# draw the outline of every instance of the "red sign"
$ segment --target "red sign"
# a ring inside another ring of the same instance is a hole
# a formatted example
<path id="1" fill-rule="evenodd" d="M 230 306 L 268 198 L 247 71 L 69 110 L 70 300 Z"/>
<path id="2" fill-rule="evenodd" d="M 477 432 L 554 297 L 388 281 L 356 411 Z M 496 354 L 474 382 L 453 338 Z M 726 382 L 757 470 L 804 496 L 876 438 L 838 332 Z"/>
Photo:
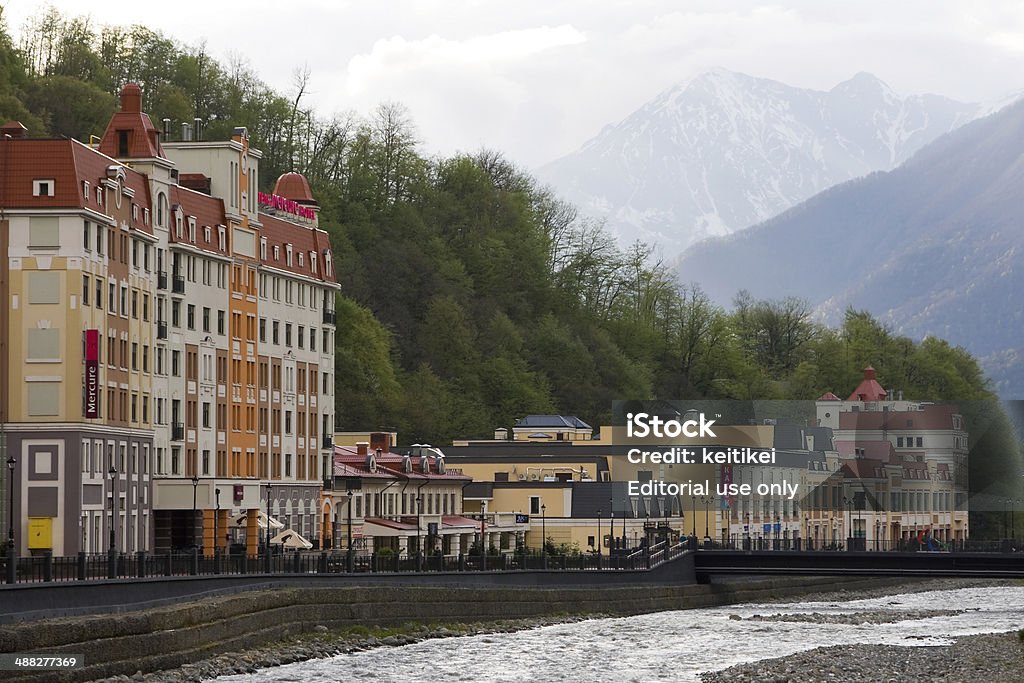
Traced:
<path id="1" fill-rule="evenodd" d="M 99 395 L 99 329 L 87 329 L 85 333 L 85 418 L 100 418 Z"/>
<path id="2" fill-rule="evenodd" d="M 260 205 L 294 214 L 306 219 L 311 220 L 315 219 L 315 212 L 312 208 L 301 205 L 293 200 L 273 194 L 258 192 L 258 202 Z"/>

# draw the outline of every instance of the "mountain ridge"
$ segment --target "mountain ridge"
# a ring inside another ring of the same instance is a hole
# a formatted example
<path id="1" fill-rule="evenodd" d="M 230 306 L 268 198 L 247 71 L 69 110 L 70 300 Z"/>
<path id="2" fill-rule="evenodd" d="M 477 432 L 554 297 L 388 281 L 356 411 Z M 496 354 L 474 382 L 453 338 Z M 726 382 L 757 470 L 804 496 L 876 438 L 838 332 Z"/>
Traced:
<path id="1" fill-rule="evenodd" d="M 536 173 L 587 214 L 605 219 L 622 244 L 638 240 L 657 245 L 669 256 L 706 237 L 728 234 L 767 219 L 837 183 L 896 166 L 929 141 L 975 117 L 981 110 L 978 104 L 957 102 L 937 95 L 915 95 L 902 98 L 878 78 L 863 71 L 823 92 L 718 68 L 667 89 L 616 124 L 607 125 L 577 151 L 541 167 Z"/>

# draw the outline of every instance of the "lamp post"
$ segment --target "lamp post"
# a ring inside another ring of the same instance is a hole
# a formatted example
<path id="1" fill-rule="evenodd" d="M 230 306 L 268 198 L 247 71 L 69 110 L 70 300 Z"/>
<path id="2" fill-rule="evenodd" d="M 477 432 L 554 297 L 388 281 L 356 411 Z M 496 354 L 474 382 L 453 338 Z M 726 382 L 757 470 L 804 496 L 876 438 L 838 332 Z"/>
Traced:
<path id="1" fill-rule="evenodd" d="M 272 485 L 268 478 L 267 487 L 267 503 L 265 541 L 265 569 L 268 574 L 271 572 L 271 514 L 271 507 Z"/>
<path id="2" fill-rule="evenodd" d="M 852 514 L 853 498 L 844 496 L 843 501 L 847 507 L 848 513 L 847 515 L 848 519 L 848 527 L 847 550 L 852 550 L 853 524 Z"/>
<path id="3" fill-rule="evenodd" d="M 710 504 L 713 500 L 713 496 L 702 497 L 705 507 L 705 540 L 710 539 L 709 530 Z"/>
<path id="4" fill-rule="evenodd" d="M 696 539 L 696 496 L 691 496 L 692 504 L 693 521 L 692 522 L 692 536 Z"/>
<path id="5" fill-rule="evenodd" d="M 596 539 L 597 553 L 599 560 L 599 567 L 600 565 L 601 550 L 603 541 L 601 533 L 601 520 L 602 512 L 599 508 L 596 513 L 597 519 L 597 537 Z"/>
<path id="6" fill-rule="evenodd" d="M 352 510 L 353 492 L 350 488 L 347 493 L 347 568 L 350 573 L 354 571 L 354 555 L 352 545 Z"/>
<path id="7" fill-rule="evenodd" d="M 7 551 L 6 582 L 13 585 L 16 581 L 16 562 L 15 558 L 16 552 L 14 540 L 14 523 L 13 519 L 14 511 L 14 469 L 17 461 L 10 455 L 6 460 L 9 471 L 9 522 Z M 0 428 L 0 447 L 6 450 L 6 438 Z"/>
<path id="8" fill-rule="evenodd" d="M 422 549 L 421 524 L 422 502 L 423 499 L 422 494 L 417 494 L 415 501 L 416 505 L 417 521 L 417 569 L 421 571 L 422 569 Z"/>
<path id="9" fill-rule="evenodd" d="M 487 558 L 488 544 L 486 543 L 485 530 L 486 501 L 481 501 L 481 570 L 487 570 Z"/>
<path id="10" fill-rule="evenodd" d="M 109 551 L 112 555 L 116 550 L 116 529 L 115 524 L 116 520 L 115 513 L 115 500 L 116 492 L 114 486 L 115 480 L 118 474 L 116 469 L 112 463 L 107 473 L 110 477 L 111 513 L 111 520 L 109 530 Z"/>
<path id="11" fill-rule="evenodd" d="M 541 504 L 542 520 L 542 553 L 544 568 L 546 568 L 547 564 L 546 537 L 546 504 Z"/>
<path id="12" fill-rule="evenodd" d="M 199 479 L 197 475 L 193 475 L 192 479 L 193 487 L 193 499 L 192 532 L 192 545 L 196 546 L 196 528 L 197 506 L 197 490 Z"/>
<path id="13" fill-rule="evenodd" d="M 214 525 L 214 548 L 215 570 L 219 572 L 219 546 L 218 542 L 219 530 L 219 517 L 220 505 L 219 501 L 220 491 L 219 487 L 215 489 L 215 497 L 216 501 Z"/>
<path id="14" fill-rule="evenodd" d="M 8 493 L 9 499 L 9 512 L 8 547 L 12 552 L 15 547 L 14 534 L 14 470 L 17 462 L 13 456 L 9 456 L 6 461 L 9 471 L 9 489 Z"/>

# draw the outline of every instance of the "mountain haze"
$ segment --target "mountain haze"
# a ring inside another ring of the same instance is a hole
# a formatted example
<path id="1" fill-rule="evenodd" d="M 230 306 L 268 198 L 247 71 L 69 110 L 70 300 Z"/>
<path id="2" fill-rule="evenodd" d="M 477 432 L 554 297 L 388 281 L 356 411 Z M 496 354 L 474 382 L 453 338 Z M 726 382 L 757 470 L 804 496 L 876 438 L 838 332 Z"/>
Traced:
<path id="1" fill-rule="evenodd" d="M 538 175 L 588 214 L 606 220 L 623 245 L 638 239 L 659 246 L 667 257 L 704 238 L 725 235 L 767 219 L 833 185 L 877 171 L 893 169 L 931 141 L 981 114 L 981 107 L 933 95 L 899 96 L 876 77 L 863 72 L 825 92 L 798 88 L 774 81 L 718 69 L 664 92 L 619 123 L 607 127 L 577 151 L 538 169 Z"/>
<path id="2" fill-rule="evenodd" d="M 898 169 L 852 181 L 829 190 L 767 222 L 735 235 L 695 245 L 684 254 L 679 269 L 681 280 L 698 282 L 713 299 L 726 303 L 742 288 L 767 299 L 796 296 L 810 300 L 824 319 L 836 322 L 847 306 L 869 311 L 897 332 L 913 337 L 936 336 L 963 346 L 979 358 L 1004 398 L 1024 398 L 1024 364 L 1021 332 L 1024 327 L 1024 232 L 1021 228 L 1020 205 L 1024 187 L 1024 101 L 933 141 Z"/>

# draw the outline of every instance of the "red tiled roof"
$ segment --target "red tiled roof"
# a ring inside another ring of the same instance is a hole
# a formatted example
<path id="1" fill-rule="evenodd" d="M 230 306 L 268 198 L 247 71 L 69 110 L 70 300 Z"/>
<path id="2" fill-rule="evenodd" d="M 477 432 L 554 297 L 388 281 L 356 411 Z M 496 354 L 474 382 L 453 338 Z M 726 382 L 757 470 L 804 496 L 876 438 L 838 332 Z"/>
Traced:
<path id="1" fill-rule="evenodd" d="M 424 473 L 420 468 L 419 458 L 412 457 L 413 472 L 406 472 L 402 470 L 405 455 L 388 451 L 382 451 L 379 455 L 375 454 L 375 460 L 378 467 L 376 475 L 384 471 L 394 476 L 404 479 L 427 480 L 460 480 L 471 481 L 471 477 L 463 474 L 461 470 L 447 470 L 442 474 L 437 473 L 435 468 L 436 458 L 430 457 L 430 471 Z M 342 465 L 356 473 L 342 476 L 363 476 L 359 473 L 370 473 L 365 464 L 365 455 L 359 455 L 357 448 L 346 446 L 335 446 L 336 476 L 338 465 Z"/>
<path id="2" fill-rule="evenodd" d="M 290 172 L 281 175 L 276 181 L 273 194 L 301 203 L 308 204 L 315 204 L 309 184 L 306 178 L 301 174 L 294 172 Z"/>
<path id="3" fill-rule="evenodd" d="M 327 234 L 321 230 L 308 226 L 296 224 L 268 214 L 260 214 L 259 219 L 262 225 L 261 237 L 267 240 L 266 258 L 261 261 L 264 265 L 280 270 L 331 283 L 337 282 L 333 266 L 329 275 L 325 274 L 325 254 L 329 253 L 329 240 Z M 317 253 L 316 272 L 313 271 L 309 252 Z M 288 266 L 287 247 L 290 243 L 293 250 L 292 265 Z M 303 254 L 303 262 L 300 267 L 298 257 L 299 252 Z M 279 248 L 278 259 L 274 254 L 275 245 Z"/>
<path id="4" fill-rule="evenodd" d="M 857 440 L 853 441 L 845 440 L 840 441 L 837 440 L 833 443 L 840 456 L 850 458 L 857 456 L 857 449 L 863 449 L 863 458 L 873 458 L 888 462 L 893 461 L 895 450 L 890 442 L 886 440 Z"/>
<path id="5" fill-rule="evenodd" d="M 88 209 L 111 216 L 111 209 L 98 202 L 95 189 L 108 179 L 108 169 L 114 166 L 124 172 L 124 185 L 134 191 L 132 202 L 140 207 L 136 220 L 128 209 L 130 228 L 152 234 L 152 227 L 144 222 L 144 210 L 151 207 L 148 181 L 146 176 L 73 139 L 13 139 L 0 141 L 0 205 L 9 209 L 26 208 Z M 53 180 L 53 196 L 33 196 L 33 180 Z M 89 193 L 85 195 L 83 183 L 89 183 Z"/>
<path id="6" fill-rule="evenodd" d="M 886 463 L 879 459 L 875 458 L 859 458 L 855 459 L 845 459 L 841 460 L 841 468 L 844 476 L 865 479 L 884 478 L 885 474 L 883 468 Z"/>
<path id="7" fill-rule="evenodd" d="M 842 401 L 838 396 L 831 392 L 827 392 L 817 399 L 819 401 Z"/>
<path id="8" fill-rule="evenodd" d="M 175 186 L 170 189 L 170 202 L 172 206 L 179 205 L 183 214 L 182 236 L 178 238 L 173 210 L 169 234 L 171 243 L 188 244 L 202 250 L 226 256 L 230 255 L 230 235 L 226 236 L 224 249 L 220 248 L 218 226 L 226 226 L 223 200 L 180 186 Z M 188 226 L 189 217 L 196 218 L 195 241 L 191 241 Z M 210 239 L 206 239 L 205 227 L 210 227 Z"/>
<path id="9" fill-rule="evenodd" d="M 142 98 L 141 89 L 137 84 L 129 83 L 120 91 L 121 109 L 114 114 L 106 129 L 99 146 L 99 150 L 110 157 L 120 157 L 119 132 L 127 132 L 128 147 L 126 156 L 130 158 L 149 158 L 164 157 L 159 139 L 160 134 L 147 114 L 142 111 L 141 104 Z"/>
<path id="10" fill-rule="evenodd" d="M 851 401 L 875 401 L 884 400 L 887 394 L 886 390 L 876 381 L 876 372 L 873 367 L 869 366 L 864 369 L 864 378 L 848 399 Z"/>
<path id="11" fill-rule="evenodd" d="M 953 429 L 953 415 L 958 413 L 959 407 L 949 404 L 933 404 L 922 406 L 922 410 L 898 411 L 875 411 L 841 412 L 839 416 L 839 429 L 880 430 L 918 430 Z M 966 429 L 966 423 L 962 419 L 962 429 Z"/>

